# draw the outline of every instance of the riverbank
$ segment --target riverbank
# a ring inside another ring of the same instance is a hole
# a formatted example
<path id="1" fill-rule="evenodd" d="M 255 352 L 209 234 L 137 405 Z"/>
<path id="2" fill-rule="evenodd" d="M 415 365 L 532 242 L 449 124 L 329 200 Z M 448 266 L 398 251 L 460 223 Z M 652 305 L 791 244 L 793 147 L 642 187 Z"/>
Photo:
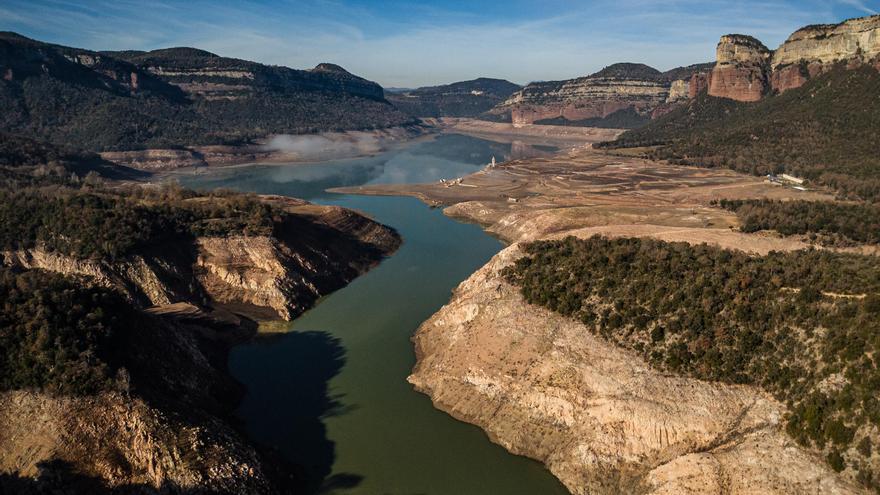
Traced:
<path id="1" fill-rule="evenodd" d="M 574 495 L 631 493 L 672 494 L 822 493 L 827 494 L 861 493 L 859 489 L 835 474 L 818 454 L 798 446 L 784 431 L 785 406 L 754 387 L 726 385 L 679 377 L 655 370 L 636 355 L 595 336 L 585 325 L 525 302 L 517 289 L 505 281 L 500 272 L 522 255 L 518 243 L 504 250 L 455 289 L 450 302 L 420 326 L 414 338 L 418 361 L 409 380 L 417 390 L 430 396 L 435 406 L 460 420 L 481 426 L 492 440 L 512 452 L 541 460 Z"/>
<path id="2" fill-rule="evenodd" d="M 501 139 L 508 142 L 516 140 L 527 144 L 548 145 L 556 145 L 561 147 L 613 140 L 622 133 L 624 129 L 615 129 L 587 127 L 522 124 L 516 124 L 486 121 L 477 119 L 445 117 L 434 119 L 425 119 L 426 123 L 445 132 L 459 133 L 491 140 Z"/>

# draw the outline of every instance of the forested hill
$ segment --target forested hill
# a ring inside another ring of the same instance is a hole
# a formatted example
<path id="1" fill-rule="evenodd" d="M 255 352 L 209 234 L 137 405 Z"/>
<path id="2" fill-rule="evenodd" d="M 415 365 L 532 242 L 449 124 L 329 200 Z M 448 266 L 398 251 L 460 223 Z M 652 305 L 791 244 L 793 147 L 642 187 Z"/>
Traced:
<path id="1" fill-rule="evenodd" d="M 420 88 L 401 92 L 390 93 L 386 95 L 389 100 L 402 111 L 414 117 L 476 117 L 486 112 L 518 90 L 520 86 L 506 80 L 486 78 L 480 78 L 472 80 L 457 82 L 452 84 Z"/>
<path id="2" fill-rule="evenodd" d="M 749 104 L 709 96 L 704 92 L 696 99 L 642 128 L 626 132 L 618 140 L 596 146 L 610 148 L 651 146 L 649 156 L 700 166 L 725 167 L 752 174 L 787 173 L 805 178 L 814 184 L 828 186 L 848 197 L 875 201 L 880 199 L 880 99 L 880 72 L 869 64 L 850 70 L 841 65 L 796 89 Z"/>
<path id="3" fill-rule="evenodd" d="M 222 57 L 193 48 L 175 48 L 150 52 L 97 52 L 44 43 L 13 33 L 0 33 L 0 105 L 4 110 L 0 116 L 0 131 L 93 151 L 162 148 L 204 144 L 237 143 L 274 134 L 381 128 L 415 123 L 415 119 L 404 114 L 387 102 L 379 85 L 353 75 L 333 64 L 321 64 L 308 72 Z"/>

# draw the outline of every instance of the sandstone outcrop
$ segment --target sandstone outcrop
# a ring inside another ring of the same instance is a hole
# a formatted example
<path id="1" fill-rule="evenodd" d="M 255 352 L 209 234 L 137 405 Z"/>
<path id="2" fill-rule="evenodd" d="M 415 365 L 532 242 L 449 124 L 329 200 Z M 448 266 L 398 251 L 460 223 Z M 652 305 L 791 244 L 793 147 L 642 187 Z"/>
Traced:
<path id="1" fill-rule="evenodd" d="M 666 102 L 668 103 L 677 101 L 689 99 L 689 89 L 690 81 L 682 80 L 676 80 L 671 83 Z"/>
<path id="2" fill-rule="evenodd" d="M 631 108 L 643 114 L 666 100 L 669 94 L 668 85 L 662 81 L 659 72 L 649 67 L 635 64 L 616 64 L 592 75 L 572 80 L 534 83 L 530 84 L 493 109 L 492 113 L 499 114 L 509 112 L 512 123 L 516 125 L 527 124 L 546 119 L 561 118 L 572 121 L 606 117 L 616 111 Z"/>
<path id="3" fill-rule="evenodd" d="M 716 48 L 717 62 L 709 79 L 708 89 L 709 95 L 733 99 L 740 101 L 759 101 L 767 91 L 768 84 L 767 63 L 771 52 L 759 41 L 753 37 L 742 35 L 727 35 L 722 37 Z"/>
<path id="4" fill-rule="evenodd" d="M 802 61 L 824 64 L 854 59 L 863 62 L 869 62 L 880 54 L 880 14 L 846 21 L 838 24 L 808 26 L 796 31 L 774 52 L 771 62 L 774 69 L 784 65 L 796 64 Z"/>
<path id="5" fill-rule="evenodd" d="M 204 50 L 186 47 L 176 47 L 145 52 L 139 51 L 105 52 L 111 56 L 136 64 L 140 69 L 181 88 L 191 96 L 215 100 L 236 100 L 270 88 L 282 88 L 287 91 L 336 91 L 378 100 L 383 99 L 383 89 L 377 84 L 354 75 L 335 64 L 323 63 L 310 70 L 299 70 L 277 66 L 270 66 L 248 61 L 220 56 Z"/>
<path id="6" fill-rule="evenodd" d="M 880 16 L 874 16 L 852 19 L 836 24 L 807 26 L 793 33 L 779 48 L 771 52 L 755 38 L 742 35 L 727 35 L 722 37 L 717 49 L 717 64 L 708 80 L 709 94 L 741 101 L 757 101 L 770 92 L 780 93 L 801 86 L 810 79 L 830 69 L 834 64 L 842 62 L 851 67 L 867 64 L 880 65 Z M 695 90 L 699 84 L 691 84 Z"/>
<path id="7" fill-rule="evenodd" d="M 501 252 L 456 289 L 451 301 L 421 326 L 414 337 L 418 362 L 408 381 L 431 398 L 436 406 L 459 419 L 481 426 L 493 440 L 512 452 L 541 460 L 574 494 L 631 493 L 677 494 L 816 493 L 858 493 L 858 489 L 837 477 L 817 455 L 798 446 L 783 432 L 784 407 L 756 388 L 716 384 L 668 375 L 652 369 L 638 357 L 596 337 L 582 324 L 525 303 L 514 286 L 509 285 L 498 272 L 521 255 L 517 244 Z"/>

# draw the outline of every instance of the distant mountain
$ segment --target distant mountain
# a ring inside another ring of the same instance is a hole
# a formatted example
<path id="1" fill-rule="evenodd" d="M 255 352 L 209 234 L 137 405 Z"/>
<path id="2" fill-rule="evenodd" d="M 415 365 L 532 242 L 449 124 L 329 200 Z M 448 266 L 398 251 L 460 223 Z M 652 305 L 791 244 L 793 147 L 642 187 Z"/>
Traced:
<path id="1" fill-rule="evenodd" d="M 386 91 L 386 96 L 397 108 L 411 116 L 420 117 L 475 117 L 487 111 L 508 97 L 514 92 L 520 89 L 520 86 L 505 80 L 486 78 L 479 78 L 474 80 L 458 82 L 446 85 L 427 87 L 393 93 Z"/>
<path id="2" fill-rule="evenodd" d="M 668 81 L 684 80 L 688 80 L 696 74 L 711 72 L 715 65 L 715 62 L 708 62 L 706 63 L 700 63 L 687 66 L 674 68 L 662 73 L 663 78 Z"/>
<path id="3" fill-rule="evenodd" d="M 5 110 L 0 116 L 0 130 L 95 151 L 174 147 L 201 144 L 235 143 L 278 133 L 305 133 L 332 130 L 371 129 L 415 123 L 414 119 L 397 110 L 384 99 L 382 88 L 377 84 L 353 75 L 333 64 L 322 64 L 311 70 L 298 70 L 223 57 L 195 48 L 171 48 L 149 52 L 137 51 L 97 52 L 44 43 L 13 33 L 1 32 L 0 40 L 0 104 Z"/>
<path id="4" fill-rule="evenodd" d="M 647 80 L 663 80 L 663 74 L 656 69 L 647 65 L 638 63 L 617 63 L 606 67 L 587 77 L 593 79 L 602 78 L 628 80 L 626 79 Z"/>
<path id="5" fill-rule="evenodd" d="M 701 70 L 699 65 L 691 68 L 680 68 L 664 73 L 644 64 L 630 63 L 619 63 L 608 66 L 591 75 L 570 80 L 533 82 L 515 93 L 488 112 L 487 118 L 522 124 L 542 124 L 632 128 L 641 126 L 650 121 L 655 111 L 664 109 L 665 105 L 687 99 L 689 82 L 685 80 L 672 80 L 679 77 L 690 79 L 692 73 Z"/>

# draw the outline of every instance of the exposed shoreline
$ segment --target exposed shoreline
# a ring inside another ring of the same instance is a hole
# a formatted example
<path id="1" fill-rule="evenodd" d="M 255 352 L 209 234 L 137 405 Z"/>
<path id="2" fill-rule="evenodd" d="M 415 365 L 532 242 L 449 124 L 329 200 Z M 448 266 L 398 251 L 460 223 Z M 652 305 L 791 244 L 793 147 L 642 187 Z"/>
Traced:
<path id="1" fill-rule="evenodd" d="M 420 326 L 413 338 L 418 362 L 408 380 L 440 410 L 483 429 L 491 440 L 513 453 L 541 460 L 573 493 L 745 493 L 757 487 L 771 493 L 789 493 L 818 488 L 824 493 L 858 493 L 860 489 L 830 470 L 816 452 L 798 446 L 784 432 L 785 407 L 756 387 L 732 386 L 671 376 L 653 370 L 641 359 L 592 336 L 586 327 L 526 304 L 516 290 L 501 278 L 498 271 L 513 260 L 520 241 L 590 235 L 651 237 L 668 241 L 703 242 L 759 254 L 810 247 L 806 240 L 769 234 L 739 233 L 736 215 L 708 204 L 715 198 L 833 199 L 825 193 L 796 191 L 728 170 L 674 166 L 592 150 L 589 142 L 571 142 L 569 148 L 552 157 L 503 162 L 457 180 L 431 184 L 379 185 L 331 189 L 337 193 L 413 196 L 457 219 L 476 224 L 511 245 L 454 290 L 451 301 Z M 774 468 L 780 463 L 793 467 L 782 473 Z"/>

